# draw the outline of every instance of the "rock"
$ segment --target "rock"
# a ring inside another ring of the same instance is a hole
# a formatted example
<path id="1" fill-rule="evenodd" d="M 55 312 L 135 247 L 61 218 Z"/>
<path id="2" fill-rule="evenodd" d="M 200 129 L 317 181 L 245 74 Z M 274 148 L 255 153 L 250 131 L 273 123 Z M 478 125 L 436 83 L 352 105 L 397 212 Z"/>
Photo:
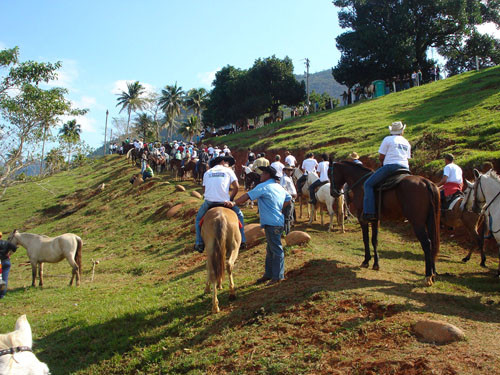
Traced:
<path id="1" fill-rule="evenodd" d="M 199 192 L 195 191 L 193 191 L 189 194 L 192 196 L 196 198 L 197 198 L 201 199 L 202 197 L 202 196 Z"/>
<path id="2" fill-rule="evenodd" d="M 258 244 L 262 238 L 265 238 L 265 233 L 264 229 L 260 227 L 260 224 L 247 224 L 249 225 L 245 225 L 245 232 L 246 242 L 248 246 L 252 246 Z"/>
<path id="3" fill-rule="evenodd" d="M 311 240 L 311 236 L 305 232 L 299 231 L 292 231 L 287 235 L 285 239 L 286 243 L 288 246 L 293 245 L 299 245 L 307 243 Z"/>
<path id="4" fill-rule="evenodd" d="M 135 187 L 139 186 L 144 182 L 142 176 L 138 175 L 135 179 L 133 183 L 134 188 Z"/>
<path id="5" fill-rule="evenodd" d="M 465 336 L 464 332 L 459 328 L 453 325 L 443 321 L 433 320 L 421 320 L 416 323 L 413 327 L 415 333 L 425 341 L 432 342 L 440 344 L 444 344 L 456 341 L 464 340 Z"/>
<path id="6" fill-rule="evenodd" d="M 170 218 L 174 216 L 179 212 L 182 207 L 182 204 L 177 204 L 169 209 L 166 214 L 167 217 Z"/>
<path id="7" fill-rule="evenodd" d="M 181 185 L 176 185 L 175 188 L 177 191 L 186 191 L 185 187 Z"/>

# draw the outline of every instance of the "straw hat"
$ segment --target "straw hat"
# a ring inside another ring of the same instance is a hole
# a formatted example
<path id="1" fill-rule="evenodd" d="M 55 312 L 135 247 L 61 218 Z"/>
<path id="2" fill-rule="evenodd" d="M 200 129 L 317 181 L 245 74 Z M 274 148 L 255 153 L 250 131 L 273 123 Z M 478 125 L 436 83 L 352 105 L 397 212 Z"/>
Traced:
<path id="1" fill-rule="evenodd" d="M 400 121 L 395 121 L 397 122 L 394 122 L 388 127 L 391 134 L 394 135 L 401 135 L 405 129 L 406 127 L 407 126 Z"/>
<path id="2" fill-rule="evenodd" d="M 357 152 L 352 152 L 349 156 L 350 158 L 355 160 L 359 159 L 359 154 L 358 156 Z"/>

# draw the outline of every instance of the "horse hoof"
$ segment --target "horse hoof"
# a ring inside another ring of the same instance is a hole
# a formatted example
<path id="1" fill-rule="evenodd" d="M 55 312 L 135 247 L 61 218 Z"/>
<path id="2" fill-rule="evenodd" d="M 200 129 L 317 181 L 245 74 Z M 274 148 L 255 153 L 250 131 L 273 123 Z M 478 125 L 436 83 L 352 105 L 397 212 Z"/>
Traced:
<path id="1" fill-rule="evenodd" d="M 234 294 L 230 294 L 229 297 L 229 301 L 233 301 L 236 300 L 236 295 Z"/>
<path id="2" fill-rule="evenodd" d="M 467 262 L 471 259 L 468 257 L 466 257 L 462 259 L 462 262 L 466 263 Z"/>
<path id="3" fill-rule="evenodd" d="M 425 286 L 428 286 L 429 287 L 433 285 L 433 276 L 427 276 L 424 281 Z"/>
<path id="4" fill-rule="evenodd" d="M 481 262 L 480 265 L 480 267 L 484 268 L 488 268 L 487 267 L 486 265 L 485 262 Z"/>
<path id="5" fill-rule="evenodd" d="M 372 268 L 373 270 L 377 270 L 378 272 L 379 268 L 379 265 L 377 264 L 378 265 L 374 264 Z"/>
<path id="6" fill-rule="evenodd" d="M 220 311 L 219 307 L 215 307 L 213 308 L 212 309 L 212 313 L 215 314 L 219 313 Z"/>
<path id="7" fill-rule="evenodd" d="M 369 262 L 368 261 L 364 261 L 361 265 L 361 267 L 366 268 L 370 267 L 369 266 Z"/>

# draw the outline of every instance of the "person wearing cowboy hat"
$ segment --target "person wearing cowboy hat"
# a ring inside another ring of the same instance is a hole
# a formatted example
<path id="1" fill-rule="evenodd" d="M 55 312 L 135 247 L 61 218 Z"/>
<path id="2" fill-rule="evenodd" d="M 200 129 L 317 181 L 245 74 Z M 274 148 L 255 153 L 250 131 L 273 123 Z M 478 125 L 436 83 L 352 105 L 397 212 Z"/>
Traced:
<path id="1" fill-rule="evenodd" d="M 348 160 L 354 163 L 362 165 L 363 164 L 359 159 L 359 155 L 355 152 L 351 152 L 349 156 Z"/>
<path id="2" fill-rule="evenodd" d="M 363 220 L 368 221 L 377 221 L 376 211 L 374 187 L 382 182 L 390 176 L 397 170 L 402 169 L 409 169 L 409 165 L 408 161 L 411 157 L 411 147 L 409 143 L 403 136 L 406 126 L 400 121 L 392 123 L 389 127 L 390 136 L 385 137 L 379 149 L 379 159 L 383 166 L 377 170 L 368 178 L 364 184 Z"/>
<path id="3" fill-rule="evenodd" d="M 9 241 L 1 240 L 2 234 L 0 231 L 0 299 L 4 298 L 7 292 L 8 280 L 9 272 L 11 267 L 10 258 L 11 254 L 17 250 L 17 247 Z"/>
<path id="4" fill-rule="evenodd" d="M 238 180 L 234 172 L 230 167 L 236 163 L 233 157 L 219 156 L 212 159 L 209 164 L 209 170 L 205 172 L 203 177 L 204 201 L 197 214 L 195 222 L 196 237 L 194 249 L 201 253 L 205 250 L 201 234 L 200 221 L 209 209 L 215 205 L 223 203 L 225 207 L 230 208 L 236 213 L 241 224 L 240 233 L 241 231 L 242 242 L 240 248 L 245 248 L 246 244 L 244 229 L 244 218 L 243 214 L 238 206 L 234 205 L 233 201 L 238 191 L 239 187 Z"/>
<path id="5" fill-rule="evenodd" d="M 283 175 L 280 180 L 280 185 L 291 195 L 292 199 L 290 202 L 290 204 L 283 209 L 283 213 L 285 218 L 285 233 L 287 234 L 290 232 L 293 221 L 294 223 L 295 211 L 294 202 L 297 197 L 297 192 L 291 176 L 294 170 L 294 168 L 288 165 L 283 168 Z"/>
<path id="6" fill-rule="evenodd" d="M 240 197 L 234 202 L 229 203 L 239 205 L 243 204 L 248 200 L 258 200 L 258 204 L 260 217 L 260 225 L 264 228 L 267 242 L 267 250 L 265 264 L 265 271 L 263 276 L 257 280 L 259 284 L 269 280 L 268 285 L 278 283 L 284 279 L 284 251 L 281 242 L 281 237 L 284 227 L 284 216 L 282 212 L 284 208 L 290 204 L 292 197 L 277 181 L 276 171 L 273 167 L 267 166 L 259 167 L 262 172 L 261 177 L 261 183 L 251 190 Z"/>

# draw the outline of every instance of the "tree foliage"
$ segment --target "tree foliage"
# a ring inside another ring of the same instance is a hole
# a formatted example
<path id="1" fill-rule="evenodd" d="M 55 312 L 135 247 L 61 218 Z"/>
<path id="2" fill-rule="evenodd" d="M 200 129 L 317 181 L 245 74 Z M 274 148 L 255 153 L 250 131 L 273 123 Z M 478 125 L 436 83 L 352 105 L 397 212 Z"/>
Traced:
<path id="1" fill-rule="evenodd" d="M 202 129 L 201 124 L 197 116 L 190 116 L 190 117 L 187 121 L 183 123 L 180 129 L 179 129 L 182 136 L 186 138 L 188 141 L 192 141 L 194 137 L 201 134 Z"/>
<path id="2" fill-rule="evenodd" d="M 146 113 L 141 113 L 136 116 L 134 123 L 134 128 L 135 132 L 141 136 L 145 142 L 151 139 L 153 135 L 154 125 L 153 118 Z"/>
<path id="3" fill-rule="evenodd" d="M 161 95 L 158 102 L 162 111 L 166 114 L 167 129 L 171 138 L 177 125 L 176 120 L 181 114 L 181 110 L 185 107 L 184 99 L 185 93 L 182 89 L 182 87 L 178 86 L 177 82 L 173 85 L 168 85 L 161 91 Z"/>
<path id="4" fill-rule="evenodd" d="M 145 107 L 147 103 L 146 98 L 143 97 L 145 90 L 144 86 L 139 83 L 138 81 L 133 82 L 127 82 L 127 91 L 123 91 L 118 95 L 117 102 L 117 106 L 121 106 L 120 113 L 125 110 L 127 110 L 128 116 L 126 134 L 129 135 L 129 129 L 130 123 L 131 113 L 136 111 L 141 110 Z"/>

